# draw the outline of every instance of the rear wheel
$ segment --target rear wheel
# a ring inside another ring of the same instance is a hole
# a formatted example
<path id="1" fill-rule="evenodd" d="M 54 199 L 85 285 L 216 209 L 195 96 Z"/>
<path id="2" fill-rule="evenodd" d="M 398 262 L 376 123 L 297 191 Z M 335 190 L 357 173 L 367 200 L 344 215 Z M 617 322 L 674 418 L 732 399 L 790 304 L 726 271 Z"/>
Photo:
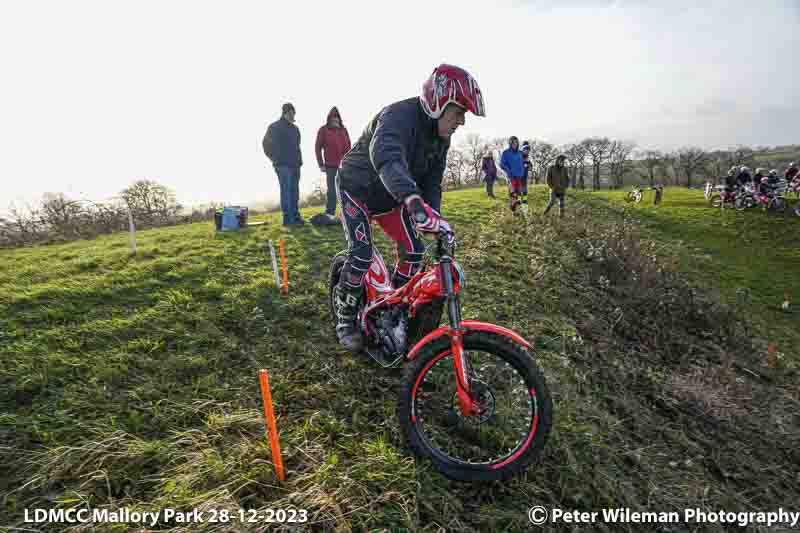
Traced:
<path id="1" fill-rule="evenodd" d="M 749 196 L 738 196 L 736 199 L 734 204 L 736 209 L 741 211 L 746 209 L 752 207 L 754 203 L 753 197 Z"/>
<path id="2" fill-rule="evenodd" d="M 470 377 L 472 397 L 480 406 L 480 414 L 464 417 L 458 406 L 453 362 L 449 336 L 443 336 L 426 345 L 412 363 L 406 367 L 399 390 L 399 423 L 407 443 L 418 456 L 428 458 L 437 470 L 449 478 L 464 481 L 488 481 L 506 479 L 523 471 L 540 456 L 552 423 L 552 403 L 543 376 L 532 358 L 519 345 L 500 335 L 487 332 L 468 332 L 463 336 L 464 354 Z"/>
<path id="3" fill-rule="evenodd" d="M 722 198 L 719 194 L 715 194 L 710 198 L 709 202 L 712 207 L 716 208 L 720 208 L 723 204 Z"/>

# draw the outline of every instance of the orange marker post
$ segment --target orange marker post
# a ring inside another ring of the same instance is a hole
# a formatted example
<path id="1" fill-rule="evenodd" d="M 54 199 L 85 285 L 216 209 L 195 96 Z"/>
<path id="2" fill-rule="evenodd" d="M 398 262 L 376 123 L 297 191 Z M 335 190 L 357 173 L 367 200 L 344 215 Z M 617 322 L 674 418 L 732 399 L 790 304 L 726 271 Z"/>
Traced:
<path id="1" fill-rule="evenodd" d="M 276 424 L 268 378 L 268 373 L 266 369 L 261 369 L 259 373 L 264 409 L 269 435 L 270 443 L 274 466 L 279 480 L 283 481 L 285 476 Z"/>
<path id="2" fill-rule="evenodd" d="M 288 273 L 286 263 L 285 250 L 284 241 L 282 238 L 280 241 L 280 252 L 282 264 L 283 278 L 283 283 L 280 291 L 284 294 L 288 294 Z"/>
<path id="3" fill-rule="evenodd" d="M 777 361 L 776 358 L 776 348 L 774 343 L 769 343 L 768 348 L 768 364 L 769 368 L 774 369 L 776 366 Z"/>

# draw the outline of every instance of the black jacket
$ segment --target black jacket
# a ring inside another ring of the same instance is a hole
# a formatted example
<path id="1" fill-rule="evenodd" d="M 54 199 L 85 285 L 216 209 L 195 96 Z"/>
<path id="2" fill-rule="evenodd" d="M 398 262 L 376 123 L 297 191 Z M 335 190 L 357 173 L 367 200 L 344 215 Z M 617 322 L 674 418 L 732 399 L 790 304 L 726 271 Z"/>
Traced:
<path id="1" fill-rule="evenodd" d="M 429 118 L 424 112 L 417 96 L 387 106 L 370 122 L 354 146 L 343 158 L 338 176 L 339 187 L 364 203 L 372 214 L 384 213 L 392 210 L 411 194 L 418 193 L 433 209 L 440 210 L 442 190 L 441 186 L 450 142 L 438 136 L 437 121 Z"/>
<path id="2" fill-rule="evenodd" d="M 266 156 L 271 160 L 274 166 L 286 166 L 298 168 L 302 165 L 302 157 L 300 149 L 300 132 L 297 126 L 281 118 L 269 126 L 262 142 L 262 146 Z"/>

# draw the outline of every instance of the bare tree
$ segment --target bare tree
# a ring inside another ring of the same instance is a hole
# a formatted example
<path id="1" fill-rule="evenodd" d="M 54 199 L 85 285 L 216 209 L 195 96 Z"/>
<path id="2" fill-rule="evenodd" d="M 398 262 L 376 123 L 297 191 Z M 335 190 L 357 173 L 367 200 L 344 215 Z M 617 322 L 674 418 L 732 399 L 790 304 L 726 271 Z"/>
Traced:
<path id="1" fill-rule="evenodd" d="M 677 151 L 677 159 L 679 167 L 685 176 L 687 188 L 691 188 L 693 176 L 702 170 L 708 159 L 708 153 L 701 148 L 697 147 L 685 147 Z"/>
<path id="2" fill-rule="evenodd" d="M 619 188 L 623 186 L 624 176 L 629 167 L 630 157 L 636 145 L 632 142 L 628 141 L 615 141 L 611 142 L 609 150 L 609 159 L 611 180 L 615 188 Z"/>
<path id="3" fill-rule="evenodd" d="M 467 172 L 468 165 L 464 153 L 460 150 L 451 148 L 448 153 L 443 183 L 446 189 L 456 189 L 463 186 Z"/>
<path id="4" fill-rule="evenodd" d="M 464 159 L 464 164 L 470 169 L 466 177 L 466 181 L 478 184 L 481 182 L 481 176 L 482 158 L 490 148 L 488 142 L 483 139 L 479 134 L 471 134 L 467 136 L 461 152 Z"/>
<path id="5" fill-rule="evenodd" d="M 665 175 L 666 181 L 670 181 L 674 185 L 679 185 L 680 168 L 679 159 L 677 151 L 673 151 L 664 154 L 663 165 L 662 167 Z"/>
<path id="6" fill-rule="evenodd" d="M 176 216 L 182 208 L 176 201 L 174 193 L 167 187 L 152 180 L 142 179 L 135 182 L 119 194 L 126 203 L 136 219 L 151 223 L 165 222 Z"/>
<path id="7" fill-rule="evenodd" d="M 588 155 L 591 159 L 593 174 L 593 189 L 596 190 L 600 188 L 600 175 L 602 164 L 608 159 L 611 146 L 611 142 L 608 137 L 595 137 L 585 139 L 580 143 L 584 147 Z"/>
<path id="8" fill-rule="evenodd" d="M 500 160 L 499 159 L 503 151 L 508 147 L 508 143 L 507 139 L 497 137 L 488 142 L 489 147 L 495 154 L 496 160 Z"/>
<path id="9" fill-rule="evenodd" d="M 65 238 L 77 238 L 86 232 L 91 222 L 91 213 L 85 206 L 85 202 L 78 200 L 72 200 L 62 193 L 44 193 L 40 211 L 40 219 L 47 229 L 55 234 Z"/>
<path id="10" fill-rule="evenodd" d="M 503 152 L 508 146 L 508 139 L 498 137 L 493 139 L 488 143 L 490 148 L 495 154 L 495 161 L 497 168 L 498 176 L 507 178 L 506 174 L 500 167 L 500 160 Z"/>
<path id="11" fill-rule="evenodd" d="M 563 146 L 561 150 L 566 157 L 570 173 L 571 185 L 574 189 L 579 185 L 582 190 L 585 186 L 584 179 L 584 172 L 586 161 L 586 149 L 581 143 L 571 143 Z"/>
<path id="12" fill-rule="evenodd" d="M 731 152 L 723 150 L 716 150 L 708 154 L 708 160 L 706 165 L 708 170 L 711 174 L 714 182 L 716 184 L 725 176 L 732 165 L 733 155 Z"/>
<path id="13" fill-rule="evenodd" d="M 544 141 L 532 140 L 530 143 L 530 153 L 529 158 L 531 162 L 531 169 L 535 184 L 538 184 L 545 175 L 548 167 L 552 164 L 559 152 L 557 148 L 553 145 Z"/>
<path id="14" fill-rule="evenodd" d="M 729 150 L 730 156 L 730 166 L 747 166 L 751 167 L 755 166 L 755 154 L 752 148 L 740 145 Z"/>
<path id="15" fill-rule="evenodd" d="M 664 164 L 664 155 L 661 151 L 655 150 L 645 150 L 640 154 L 642 162 L 646 171 L 649 182 L 651 187 L 655 185 L 655 170 Z"/>

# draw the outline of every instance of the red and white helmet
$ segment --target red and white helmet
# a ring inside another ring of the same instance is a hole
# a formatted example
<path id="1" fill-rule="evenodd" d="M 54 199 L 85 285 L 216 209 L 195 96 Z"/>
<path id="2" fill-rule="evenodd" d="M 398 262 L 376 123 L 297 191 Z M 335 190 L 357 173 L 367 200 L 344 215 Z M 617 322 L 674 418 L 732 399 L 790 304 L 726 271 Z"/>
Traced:
<path id="1" fill-rule="evenodd" d="M 485 107 L 481 91 L 476 81 L 470 74 L 460 67 L 441 63 L 433 72 L 423 86 L 420 98 L 425 113 L 433 119 L 438 119 L 448 104 L 453 103 L 463 108 L 477 116 L 485 117 Z"/>

